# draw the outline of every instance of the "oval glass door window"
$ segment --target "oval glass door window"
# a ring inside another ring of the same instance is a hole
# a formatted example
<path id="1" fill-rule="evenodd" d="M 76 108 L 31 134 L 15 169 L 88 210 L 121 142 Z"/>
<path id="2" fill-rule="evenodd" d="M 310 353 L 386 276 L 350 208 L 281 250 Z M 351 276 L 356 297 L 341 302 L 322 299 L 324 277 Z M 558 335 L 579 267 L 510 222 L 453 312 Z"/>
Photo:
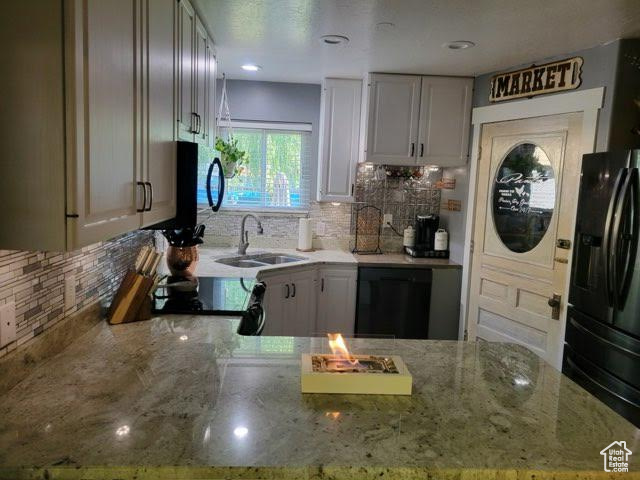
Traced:
<path id="1" fill-rule="evenodd" d="M 499 166 L 493 183 L 493 218 L 496 231 L 500 239 L 509 250 L 519 253 L 528 252 L 538 245 L 549 228 L 555 205 L 556 187 L 554 171 L 548 156 L 540 147 L 532 143 L 523 143 L 512 148 Z"/>

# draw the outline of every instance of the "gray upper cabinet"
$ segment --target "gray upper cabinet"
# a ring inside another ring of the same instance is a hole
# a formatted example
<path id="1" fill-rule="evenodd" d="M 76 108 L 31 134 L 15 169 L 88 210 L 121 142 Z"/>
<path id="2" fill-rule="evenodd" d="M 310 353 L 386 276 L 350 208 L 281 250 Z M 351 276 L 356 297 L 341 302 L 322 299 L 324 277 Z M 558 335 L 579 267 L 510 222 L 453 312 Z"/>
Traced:
<path id="1" fill-rule="evenodd" d="M 196 18 L 195 62 L 195 87 L 193 103 L 194 103 L 194 113 L 196 117 L 196 122 L 194 134 L 195 140 L 199 143 L 205 142 L 207 137 L 206 123 L 208 115 L 207 112 L 207 99 L 209 75 L 209 69 L 208 46 L 209 42 L 207 32 L 199 18 Z"/>
<path id="2" fill-rule="evenodd" d="M 196 127 L 195 107 L 194 103 L 195 93 L 195 65 L 196 17 L 194 9 L 188 1 L 182 0 L 177 3 L 178 7 L 177 24 L 178 22 L 177 43 L 178 68 L 177 73 L 178 104 L 177 113 L 177 135 L 179 140 L 194 141 L 194 134 Z"/>
<path id="3" fill-rule="evenodd" d="M 216 96 L 216 87 L 217 65 L 215 50 L 214 50 L 212 42 L 207 42 L 207 57 L 208 61 L 207 65 L 208 71 L 208 78 L 206 94 L 206 101 L 205 118 L 204 122 L 206 134 L 206 142 L 208 146 L 213 147 L 215 143 L 215 132 L 217 107 Z"/>
<path id="4" fill-rule="evenodd" d="M 398 165 L 425 165 L 454 166 L 466 164 L 468 156 L 468 141 L 471 107 L 473 79 L 460 77 L 444 77 L 379 74 L 370 74 L 369 81 L 368 122 L 365 161 L 377 164 Z"/>
<path id="5" fill-rule="evenodd" d="M 0 248 L 60 251 L 71 250 L 110 238 L 174 216 L 176 200 L 175 183 L 175 48 L 176 4 L 175 0 L 67 0 L 62 10 L 60 0 L 42 0 L 38 2 L 12 2 L 10 15 L 2 17 L 20 23 L 21 28 L 2 28 L 8 52 L 25 43 L 24 32 L 36 27 L 35 39 L 42 48 L 30 48 L 29 69 L 11 68 L 12 56 L 2 71 L 6 96 L 23 100 L 10 104 L 6 113 L 17 121 L 5 124 L 3 135 L 14 139 L 27 130 L 37 133 L 37 141 L 25 142 L 9 151 L 12 165 L 3 160 L 1 178 L 10 178 L 11 182 L 1 183 L 0 202 L 4 205 L 3 228 L 0 234 Z M 47 51 L 46 62 L 34 52 Z M 29 119 L 30 125 L 24 129 L 24 119 Z"/>
<path id="6" fill-rule="evenodd" d="M 148 114 L 144 118 L 144 134 L 142 168 L 148 196 L 147 207 L 143 213 L 142 226 L 151 225 L 175 216 L 176 206 L 176 150 L 174 122 L 175 114 L 176 97 L 175 81 L 176 59 L 174 53 L 174 36 L 177 10 L 174 6 L 176 0 L 144 0 L 147 6 L 144 18 L 148 41 L 146 45 L 148 55 L 143 55 L 143 61 L 146 65 L 147 78 L 143 98 Z"/>
<path id="7" fill-rule="evenodd" d="M 444 167 L 457 166 L 466 164 L 468 156 L 468 146 L 473 85 L 473 78 L 451 77 L 425 77 L 422 80 L 419 130 L 417 152 L 417 164 L 422 165 L 436 165 Z"/>
<path id="8" fill-rule="evenodd" d="M 344 79 L 333 79 L 327 78 L 323 83 L 321 114 L 320 151 L 320 165 L 318 179 L 318 201 L 335 202 L 353 202 L 354 192 L 360 147 L 360 131 L 362 92 L 362 80 Z"/>
<path id="9" fill-rule="evenodd" d="M 178 5 L 178 14 L 177 77 L 178 99 L 177 118 L 177 136 L 179 140 L 192 141 L 205 144 L 210 144 L 211 118 L 215 109 L 213 102 L 215 93 L 211 95 L 210 90 L 215 88 L 215 66 L 210 64 L 215 61 L 215 53 L 213 43 L 205 27 L 188 0 L 179 0 Z"/>
<path id="10" fill-rule="evenodd" d="M 141 168 L 140 129 L 137 114 L 140 108 L 138 90 L 142 73 L 137 62 L 137 15 L 141 2 L 134 0 L 117 0 L 108 3 L 95 0 L 85 2 L 75 1 L 68 13 L 73 16 L 73 43 L 66 44 L 67 58 L 73 77 L 65 84 L 68 90 L 68 121 L 72 126 L 69 130 L 78 134 L 69 137 L 68 149 L 71 161 L 67 163 L 68 186 L 67 197 L 67 214 L 72 215 L 67 232 L 71 246 L 87 245 L 140 227 L 139 210 L 143 208 L 144 185 Z"/>
<path id="11" fill-rule="evenodd" d="M 415 162 L 415 156 L 418 128 L 420 100 L 420 76 L 380 74 L 370 74 L 369 79 L 369 105 L 366 150 L 366 161 L 378 164 L 399 165 L 406 165 Z"/>

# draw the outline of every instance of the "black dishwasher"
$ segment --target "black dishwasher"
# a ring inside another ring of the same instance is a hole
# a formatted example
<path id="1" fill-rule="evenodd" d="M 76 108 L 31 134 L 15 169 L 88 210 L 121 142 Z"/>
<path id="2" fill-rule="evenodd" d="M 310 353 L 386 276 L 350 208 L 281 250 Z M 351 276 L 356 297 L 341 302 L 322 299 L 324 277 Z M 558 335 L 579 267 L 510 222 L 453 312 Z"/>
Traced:
<path id="1" fill-rule="evenodd" d="M 432 269 L 383 268 L 363 267 L 359 270 L 356 321 L 356 334 L 364 336 L 369 335 L 392 335 L 397 338 L 416 339 L 428 339 L 430 302 L 432 282 Z"/>

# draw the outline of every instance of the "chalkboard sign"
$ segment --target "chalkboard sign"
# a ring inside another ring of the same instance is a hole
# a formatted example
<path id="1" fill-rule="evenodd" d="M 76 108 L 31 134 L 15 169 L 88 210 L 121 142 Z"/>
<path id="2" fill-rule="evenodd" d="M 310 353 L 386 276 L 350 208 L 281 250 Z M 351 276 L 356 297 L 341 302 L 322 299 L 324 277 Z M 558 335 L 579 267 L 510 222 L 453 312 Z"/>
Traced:
<path id="1" fill-rule="evenodd" d="M 552 165 L 546 153 L 538 146 L 532 143 L 523 143 L 512 148 L 506 156 L 497 170 L 493 186 L 493 217 L 497 234 L 508 249 L 518 253 L 528 252 L 537 246 L 544 236 L 550 224 L 554 209 L 556 192 L 555 177 Z"/>

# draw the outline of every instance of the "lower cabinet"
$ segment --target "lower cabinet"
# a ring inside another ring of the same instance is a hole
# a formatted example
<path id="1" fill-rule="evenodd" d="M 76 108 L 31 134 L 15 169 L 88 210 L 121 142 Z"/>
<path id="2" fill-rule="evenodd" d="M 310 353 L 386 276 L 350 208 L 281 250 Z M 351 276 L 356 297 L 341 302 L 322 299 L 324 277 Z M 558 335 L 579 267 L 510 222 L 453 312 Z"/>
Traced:
<path id="1" fill-rule="evenodd" d="M 357 270 L 353 267 L 328 266 L 318 268 L 318 290 L 316 316 L 316 333 L 322 334 L 331 333 L 341 333 L 350 335 L 354 333 L 357 289 Z"/>
<path id="2" fill-rule="evenodd" d="M 354 334 L 357 274 L 356 266 L 313 266 L 308 268 L 298 269 L 288 272 L 277 271 L 272 273 L 266 272 L 259 275 L 259 280 L 264 282 L 267 286 L 263 303 L 266 314 L 264 336 L 309 336 L 334 332 L 348 334 Z"/>
<path id="3" fill-rule="evenodd" d="M 290 273 L 278 273 L 261 275 L 260 280 L 265 282 L 267 286 L 263 303 L 266 314 L 265 325 L 263 335 L 308 336 L 312 334 L 314 330 L 316 298 L 315 291 L 316 277 L 317 273 L 315 268 L 300 270 Z"/>

